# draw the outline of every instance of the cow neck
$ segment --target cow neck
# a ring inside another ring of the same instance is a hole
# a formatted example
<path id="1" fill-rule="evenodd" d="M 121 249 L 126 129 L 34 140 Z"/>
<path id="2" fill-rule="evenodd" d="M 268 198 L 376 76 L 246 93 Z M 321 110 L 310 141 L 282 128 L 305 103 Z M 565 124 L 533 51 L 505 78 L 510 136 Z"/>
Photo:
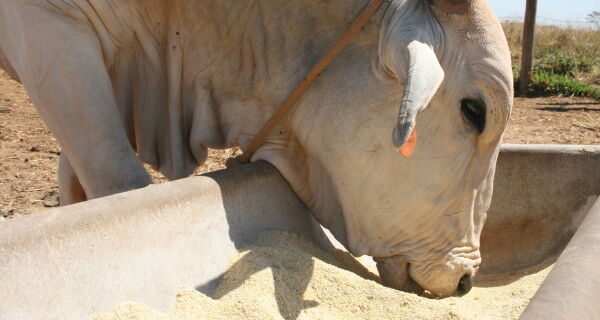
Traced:
<path id="1" fill-rule="evenodd" d="M 260 130 L 240 157 L 228 160 L 228 166 L 234 166 L 237 164 L 250 162 L 251 158 L 273 130 L 293 108 L 297 103 L 316 81 L 320 75 L 352 40 L 381 6 L 385 0 L 372 0 L 353 22 L 339 39 L 323 57 L 314 65 L 303 79 L 299 83 L 294 90 Z"/>

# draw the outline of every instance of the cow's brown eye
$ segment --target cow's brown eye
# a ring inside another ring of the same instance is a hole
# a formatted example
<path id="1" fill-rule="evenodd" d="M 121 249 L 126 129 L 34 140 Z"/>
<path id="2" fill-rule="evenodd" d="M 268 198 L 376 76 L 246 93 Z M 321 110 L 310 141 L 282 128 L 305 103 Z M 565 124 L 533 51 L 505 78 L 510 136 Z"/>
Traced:
<path id="1" fill-rule="evenodd" d="M 461 102 L 461 110 L 463 115 L 467 122 L 474 126 L 477 131 L 481 134 L 485 130 L 486 111 L 485 104 L 481 101 L 470 99 L 463 99 Z"/>

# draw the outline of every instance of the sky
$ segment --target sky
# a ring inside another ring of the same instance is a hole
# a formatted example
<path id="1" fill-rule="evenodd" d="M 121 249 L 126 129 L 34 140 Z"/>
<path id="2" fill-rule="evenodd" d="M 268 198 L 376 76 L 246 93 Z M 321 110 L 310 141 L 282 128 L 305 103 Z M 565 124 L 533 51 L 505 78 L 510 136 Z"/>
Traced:
<path id="1" fill-rule="evenodd" d="M 553 21 L 556 20 L 574 22 L 573 25 L 577 25 L 577 22 L 585 22 L 587 15 L 593 11 L 600 11 L 600 0 L 538 0 L 537 5 L 537 17 L 538 23 L 549 24 L 561 24 L 561 21 Z M 526 0 L 488 0 L 488 2 L 501 20 L 508 17 L 523 17 L 524 15 Z"/>

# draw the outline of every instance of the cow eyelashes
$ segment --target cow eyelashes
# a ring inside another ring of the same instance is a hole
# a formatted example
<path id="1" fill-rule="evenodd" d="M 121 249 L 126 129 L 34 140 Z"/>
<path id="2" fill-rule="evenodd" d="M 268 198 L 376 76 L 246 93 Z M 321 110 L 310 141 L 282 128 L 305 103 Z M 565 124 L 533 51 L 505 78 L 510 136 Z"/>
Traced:
<path id="1" fill-rule="evenodd" d="M 461 111 L 464 117 L 469 123 L 475 127 L 480 134 L 484 132 L 486 121 L 486 111 L 485 104 L 481 101 L 470 99 L 463 99 L 461 102 Z"/>

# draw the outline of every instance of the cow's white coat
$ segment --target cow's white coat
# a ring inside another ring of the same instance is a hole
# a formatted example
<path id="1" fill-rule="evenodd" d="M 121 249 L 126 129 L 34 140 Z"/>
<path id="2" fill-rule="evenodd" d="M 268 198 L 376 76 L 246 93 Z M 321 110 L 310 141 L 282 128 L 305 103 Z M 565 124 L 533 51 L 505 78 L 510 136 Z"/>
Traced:
<path id="1" fill-rule="evenodd" d="M 453 293 L 461 276 L 475 273 L 480 262 L 479 237 L 489 203 L 499 143 L 512 105 L 512 76 L 509 52 L 500 25 L 483 0 L 390 0 L 335 61 L 251 160 L 267 160 L 277 167 L 303 201 L 312 209 L 318 220 L 355 254 L 377 256 L 385 282 L 402 289 L 411 277 L 420 286 L 443 297 Z M 24 84 L 38 111 L 63 148 L 61 159 L 61 196 L 65 204 L 145 186 L 151 182 L 139 159 L 154 166 L 172 180 L 186 176 L 207 159 L 207 148 L 244 147 L 310 67 L 325 52 L 366 4 L 365 0 L 240 1 L 236 0 L 177 1 L 155 0 L 0 0 L 0 66 Z M 481 135 L 461 115 L 460 101 L 466 98 L 479 99 L 486 103 L 486 129 Z M 411 158 L 402 158 L 397 151 L 414 125 L 418 128 L 417 149 Z"/>

